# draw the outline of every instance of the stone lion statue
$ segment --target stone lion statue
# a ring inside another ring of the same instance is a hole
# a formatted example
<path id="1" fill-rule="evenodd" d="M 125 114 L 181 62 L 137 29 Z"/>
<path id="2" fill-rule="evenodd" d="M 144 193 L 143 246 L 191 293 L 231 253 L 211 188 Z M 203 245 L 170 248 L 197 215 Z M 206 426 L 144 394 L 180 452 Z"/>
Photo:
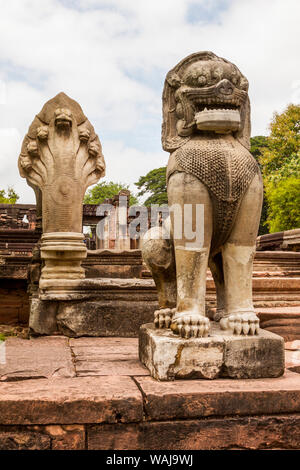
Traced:
<path id="1" fill-rule="evenodd" d="M 221 329 L 239 335 L 258 335 L 259 320 L 254 311 L 252 296 L 252 271 L 263 198 L 263 183 L 258 165 L 250 152 L 250 104 L 248 94 L 248 81 L 234 64 L 209 52 L 199 52 L 188 56 L 172 69 L 166 76 L 163 94 L 163 112 L 162 143 L 164 151 L 171 152 L 167 168 L 167 185 L 170 216 L 163 226 L 150 229 L 145 235 L 142 248 L 144 260 L 151 271 L 158 290 L 159 308 L 153 316 L 157 328 L 171 328 L 174 333 L 186 338 L 208 336 L 210 328 L 210 322 L 205 313 L 206 272 L 209 265 L 215 282 L 217 295 L 217 308 L 214 321 L 219 322 Z M 192 225 L 196 240 L 192 244 L 190 236 L 184 230 L 178 234 L 176 214 L 171 209 L 176 206 L 182 209 L 182 227 Z M 202 227 L 197 224 L 197 206 L 204 209 Z M 196 235 L 201 229 L 204 235 L 197 241 Z M 185 207 L 191 207 L 190 211 L 184 211 Z M 171 237 L 164 236 L 170 230 Z"/>

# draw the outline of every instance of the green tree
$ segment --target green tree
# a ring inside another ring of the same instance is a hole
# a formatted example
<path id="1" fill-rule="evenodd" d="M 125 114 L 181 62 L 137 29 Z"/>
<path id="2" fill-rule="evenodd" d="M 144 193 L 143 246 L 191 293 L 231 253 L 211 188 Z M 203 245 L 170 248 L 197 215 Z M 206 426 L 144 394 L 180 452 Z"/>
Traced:
<path id="1" fill-rule="evenodd" d="M 262 166 L 260 163 L 260 159 L 262 155 L 262 150 L 268 147 L 268 137 L 264 136 L 255 136 L 250 139 L 251 146 L 250 151 L 251 153 L 258 163 L 262 172 Z M 260 223 L 259 228 L 258 235 L 263 235 L 269 233 L 268 225 L 267 224 L 268 204 L 267 199 L 265 193 L 264 198 L 262 210 Z"/>
<path id="2" fill-rule="evenodd" d="M 269 184 L 268 191 L 268 201 L 269 205 L 268 218 L 268 222 L 271 233 L 294 229 L 300 227 L 300 178 L 292 176 L 282 180 L 277 184 Z"/>
<path id="3" fill-rule="evenodd" d="M 300 105 L 294 105 L 290 104 L 282 114 L 274 113 L 270 126 L 270 135 L 268 138 L 268 146 L 262 151 L 262 155 L 260 161 L 263 168 L 263 175 L 266 183 L 271 181 L 276 182 L 290 176 L 299 176 L 300 166 Z"/>
<path id="4" fill-rule="evenodd" d="M 84 198 L 84 204 L 100 204 L 106 199 L 112 198 L 116 195 L 122 190 L 129 190 L 129 185 L 124 184 L 120 183 L 115 183 L 111 181 L 109 182 L 103 182 L 99 183 L 89 190 L 87 192 Z M 131 194 L 129 203 L 132 205 L 138 204 L 138 200 L 135 195 Z"/>
<path id="5" fill-rule="evenodd" d="M 19 198 L 19 196 L 14 190 L 12 187 L 8 187 L 7 194 L 6 194 L 5 190 L 0 190 L 0 203 L 3 204 L 15 204 Z"/>
<path id="6" fill-rule="evenodd" d="M 145 200 L 144 205 L 149 207 L 150 205 L 155 204 L 163 205 L 168 203 L 167 189 L 166 178 L 166 167 L 162 167 L 160 168 L 154 169 L 149 172 L 144 176 L 140 177 L 139 181 L 135 184 L 139 189 L 138 196 L 148 195 L 147 199 Z"/>
<path id="7" fill-rule="evenodd" d="M 270 135 L 268 138 L 268 146 L 262 149 L 262 155 L 259 159 L 262 166 L 266 197 L 269 205 L 267 223 L 271 232 L 280 231 L 299 228 L 300 209 L 299 198 L 300 186 L 300 105 L 296 105 L 290 104 L 282 114 L 274 113 L 270 126 Z"/>

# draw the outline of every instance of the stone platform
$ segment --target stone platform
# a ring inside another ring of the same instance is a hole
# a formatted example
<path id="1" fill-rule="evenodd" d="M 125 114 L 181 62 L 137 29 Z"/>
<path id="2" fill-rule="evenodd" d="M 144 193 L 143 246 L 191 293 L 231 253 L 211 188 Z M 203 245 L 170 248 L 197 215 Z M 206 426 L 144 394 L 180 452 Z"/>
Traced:
<path id="1" fill-rule="evenodd" d="M 133 338 L 87 338 L 69 339 L 65 337 L 42 337 L 29 340 L 10 338 L 5 342 L 6 364 L 2 364 L 5 352 L 2 344 L 0 351 L 0 449 L 34 449 L 39 450 L 54 449 L 145 450 L 248 449 L 300 449 L 300 374 L 300 341 L 295 341 L 286 345 L 287 361 L 285 374 L 281 378 L 263 379 L 233 380 L 228 379 L 158 382 L 151 378 L 147 369 L 141 365 L 138 359 L 138 340 Z"/>
<path id="2" fill-rule="evenodd" d="M 35 334 L 48 335 L 59 333 L 69 337 L 94 336 L 138 337 L 140 326 L 153 320 L 153 312 L 158 309 L 157 291 L 153 280 L 149 279 L 94 278 L 96 279 L 65 280 L 59 288 L 50 281 L 44 281 L 44 288 L 40 293 L 39 299 L 34 297 L 31 309 L 30 327 Z M 261 326 L 285 337 L 287 341 L 300 338 L 300 278 L 272 278 L 253 278 L 253 287 L 254 303 L 258 317 L 264 315 L 265 326 Z M 213 311 L 215 306 L 215 287 L 212 279 L 207 279 L 207 309 Z M 0 301 L 2 299 L 0 288 Z"/>
<path id="3" fill-rule="evenodd" d="M 218 323 L 211 321 L 209 337 L 184 339 L 175 334 L 169 329 L 156 329 L 153 323 L 143 325 L 140 330 L 139 341 L 139 354 L 141 362 L 148 368 L 152 377 L 158 380 L 167 381 L 178 379 L 215 379 L 221 377 L 226 377 L 238 379 L 245 378 L 268 378 L 281 376 L 284 372 L 284 342 L 283 338 L 268 331 L 260 329 L 258 335 L 251 336 L 235 335 L 222 331 Z"/>

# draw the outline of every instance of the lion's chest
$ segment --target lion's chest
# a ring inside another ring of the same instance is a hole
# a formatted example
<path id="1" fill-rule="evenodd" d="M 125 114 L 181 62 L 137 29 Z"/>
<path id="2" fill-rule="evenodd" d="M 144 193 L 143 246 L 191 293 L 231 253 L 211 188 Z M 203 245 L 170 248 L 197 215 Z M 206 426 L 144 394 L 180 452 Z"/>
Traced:
<path id="1" fill-rule="evenodd" d="M 183 171 L 192 174 L 201 180 L 218 200 L 230 203 L 239 200 L 243 195 L 255 175 L 259 170 L 257 163 L 250 153 L 242 146 L 234 141 L 210 138 L 206 140 L 191 140 L 174 152 L 170 158 L 167 171 L 168 177 L 175 171 Z"/>

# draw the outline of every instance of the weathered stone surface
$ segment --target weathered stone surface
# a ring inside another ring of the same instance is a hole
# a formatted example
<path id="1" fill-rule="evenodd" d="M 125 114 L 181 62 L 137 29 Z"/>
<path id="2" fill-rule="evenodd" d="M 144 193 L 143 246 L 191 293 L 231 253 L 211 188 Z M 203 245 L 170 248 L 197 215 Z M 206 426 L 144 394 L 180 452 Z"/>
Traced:
<path id="1" fill-rule="evenodd" d="M 264 308 L 258 308 L 257 313 L 260 319 L 261 323 L 261 327 L 270 331 L 283 337 L 285 341 L 292 341 L 300 339 L 300 304 L 299 306 Z"/>
<path id="2" fill-rule="evenodd" d="M 166 329 L 156 329 L 153 324 L 149 324 L 141 326 L 139 341 L 139 352 L 141 361 L 149 370 L 151 375 L 158 380 L 169 380 L 189 378 L 199 378 L 214 379 L 220 375 L 223 362 L 223 355 L 224 343 L 222 337 L 217 336 L 213 338 L 191 338 L 187 340 L 181 338 Z"/>
<path id="3" fill-rule="evenodd" d="M 221 375 L 224 377 L 239 378 L 251 378 L 280 377 L 284 372 L 285 365 L 284 346 L 284 342 L 283 338 L 268 331 L 260 329 L 258 336 L 224 336 L 224 361 Z"/>
<path id="4" fill-rule="evenodd" d="M 44 434 L 36 432 L 24 431 L 23 432 L 2 431 L 0 429 L 0 450 L 50 450 L 51 446 L 51 441 L 50 437 Z"/>
<path id="5" fill-rule="evenodd" d="M 70 342 L 73 354 L 77 376 L 81 377 L 84 376 L 142 376 L 149 375 L 148 371 L 140 362 L 138 356 L 138 341 L 134 338 L 81 338 L 77 339 L 71 339 Z"/>
<path id="6" fill-rule="evenodd" d="M 125 250 L 120 250 L 114 249 L 112 250 L 104 249 L 98 250 L 88 250 L 88 254 L 87 259 L 82 263 L 86 271 L 86 278 L 141 278 L 145 268 L 142 260 L 141 251 L 137 249 Z"/>
<path id="7" fill-rule="evenodd" d="M 298 254 L 300 245 L 300 229 L 295 229 L 293 230 L 289 230 L 281 232 L 274 233 L 262 235 L 258 237 L 257 242 L 257 249 L 260 250 L 287 250 L 295 253 L 295 255 Z"/>
<path id="8" fill-rule="evenodd" d="M 290 370 L 291 371 L 296 372 L 300 374 L 300 350 L 296 350 L 298 351 L 286 351 L 285 356 L 286 354 L 286 368 Z"/>
<path id="9" fill-rule="evenodd" d="M 58 307 L 58 303 L 56 302 L 42 301 L 38 298 L 32 298 L 30 304 L 30 315 L 29 326 L 32 331 L 36 334 L 45 335 L 49 335 L 54 334 L 57 330 L 57 323 L 56 318 Z"/>
<path id="10" fill-rule="evenodd" d="M 0 381 L 7 382 L 31 379 L 48 378 L 60 377 L 61 378 L 69 378 L 75 376 L 75 371 L 67 338 L 57 337 L 42 337 L 29 340 L 25 340 L 18 338 L 10 338 L 5 342 L 6 354 L 6 364 L 0 364 Z"/>
<path id="11" fill-rule="evenodd" d="M 284 416 L 268 417 L 263 416 L 259 417 L 235 418 L 227 418 L 185 422 L 147 423 L 143 426 L 142 441 L 146 449 L 187 450 L 206 450 L 247 449 L 251 450 L 258 449 L 298 449 L 300 442 L 300 435 L 299 428 L 300 420 L 299 416 Z"/>
<path id="12" fill-rule="evenodd" d="M 96 338 L 90 337 L 81 337 L 79 338 L 73 338 L 69 339 L 69 344 L 76 354 L 85 351 L 87 355 L 89 351 L 92 357 L 94 348 L 98 352 L 102 354 L 120 354 L 124 353 L 132 355 L 138 354 L 138 338 L 107 337 Z"/>
<path id="13" fill-rule="evenodd" d="M 45 432 L 47 432 L 51 438 L 51 450 L 85 450 L 85 426 L 81 425 L 70 425 L 64 426 L 56 425 L 52 425 L 45 428 Z"/>
<path id="14" fill-rule="evenodd" d="M 88 450 L 144 450 L 143 444 L 140 426 L 137 424 L 130 424 L 128 425 L 101 425 L 89 426 L 87 430 L 87 440 Z"/>
<path id="15" fill-rule="evenodd" d="M 298 340 L 294 340 L 296 341 L 289 342 L 285 344 L 285 350 L 286 368 L 294 372 L 296 372 L 300 374 L 300 341 Z"/>
<path id="16" fill-rule="evenodd" d="M 138 422 L 142 420 L 143 410 L 141 394 L 133 380 L 128 377 L 113 377 L 84 377 L 68 379 L 57 378 L 50 380 L 31 380 L 14 383 L 6 383 L 1 385 L 0 407 L 0 424 L 4 425 L 61 424 L 114 423 Z"/>
<path id="17" fill-rule="evenodd" d="M 284 342 L 282 338 L 267 331 L 261 330 L 258 336 L 240 336 L 227 334 L 222 331 L 218 324 L 212 322 L 211 336 L 207 338 L 196 338 L 184 339 L 174 335 L 169 329 L 156 329 L 153 324 L 143 325 L 140 330 L 139 347 L 140 360 L 149 370 L 151 375 L 158 380 L 166 380 L 198 378 L 214 379 L 218 377 L 245 378 L 279 377 L 284 373 Z"/>
<path id="18" fill-rule="evenodd" d="M 10 324 L 27 323 L 29 314 L 29 301 L 27 292 L 27 283 L 25 280 L 15 279 L 9 279 L 11 280 L 1 278 L 0 293 L 0 324 Z M 27 261 L 28 263 L 28 257 L 26 257 Z"/>
<path id="19" fill-rule="evenodd" d="M 137 377 L 136 379 L 144 396 L 145 415 L 151 420 L 164 420 L 191 419 L 212 416 L 247 415 L 279 414 L 284 413 L 300 413 L 300 375 L 292 372 L 287 371 L 283 377 L 268 379 L 253 379 L 234 381 L 230 379 L 219 379 L 215 381 L 202 380 L 163 382 L 159 382 L 150 377 Z"/>
<path id="20" fill-rule="evenodd" d="M 300 417 L 296 415 L 292 416 L 281 416 L 270 417 L 266 416 L 238 418 L 230 418 L 182 421 L 149 422 L 133 425 L 105 425 L 88 428 L 88 448 L 93 450 L 196 450 L 265 449 L 298 449 L 300 444 Z"/>
<path id="21" fill-rule="evenodd" d="M 34 307 L 30 324 L 33 332 L 39 334 L 52 334 L 56 328 L 63 334 L 70 337 L 91 336 L 97 337 L 102 336 L 136 337 L 142 323 L 151 321 L 153 317 L 153 312 L 157 307 L 157 294 L 152 280 L 132 279 L 107 279 L 61 280 L 61 286 L 50 292 L 44 293 L 40 291 L 38 300 L 33 303 Z M 49 319 L 47 313 L 49 309 Z"/>
<path id="22" fill-rule="evenodd" d="M 116 300 L 102 301 L 100 300 L 76 302 L 62 302 L 59 306 L 59 312 L 57 318 L 57 323 L 59 331 L 65 335 L 70 337 L 91 336 L 104 336 L 133 337 L 137 336 L 140 327 L 143 322 L 151 321 L 153 317 L 154 302 L 148 303 L 131 300 Z"/>
<path id="23" fill-rule="evenodd" d="M 292 340 L 294 341 L 286 342 L 285 345 L 285 350 L 288 351 L 296 351 L 300 350 L 300 340 Z"/>
<path id="24" fill-rule="evenodd" d="M 218 377 L 246 378 L 278 377 L 284 373 L 284 343 L 282 338 L 269 332 L 261 330 L 258 336 L 240 336 L 227 334 L 221 330 L 218 324 L 212 322 L 211 337 L 184 339 L 180 338 L 167 329 L 156 329 L 153 324 L 143 325 L 140 330 L 139 347 L 140 360 L 149 370 L 151 375 L 158 380 L 168 380 L 194 378 L 214 379 Z"/>
<path id="25" fill-rule="evenodd" d="M 278 276 L 286 277 L 295 276 L 299 277 L 300 273 L 300 252 L 286 251 L 256 251 L 254 262 L 254 276 L 259 274 L 259 273 L 267 277 L 274 276 L 276 272 Z M 256 242 L 259 242 L 259 236 Z"/>
<path id="26" fill-rule="evenodd" d="M 86 361 L 90 364 L 95 358 L 95 369 L 90 372 L 104 374 L 100 377 L 59 378 L 26 380 L 0 384 L 0 449 L 34 449 L 79 450 L 87 446 L 91 449 L 117 450 L 168 449 L 172 450 L 209 449 L 229 449 L 233 448 L 256 449 L 299 448 L 300 384 L 300 374 L 288 371 L 281 378 L 263 379 L 233 380 L 229 379 L 159 382 L 149 377 L 138 374 L 133 377 L 112 376 L 119 371 L 112 364 L 124 363 L 124 368 L 119 373 L 131 374 L 131 358 L 137 355 L 137 340 L 120 338 L 80 338 L 69 340 L 75 362 Z M 24 341 L 24 344 L 40 344 L 35 353 L 44 358 L 55 350 L 56 340 L 67 340 L 53 337 Z M 286 345 L 288 352 L 297 353 L 299 346 L 297 341 Z M 111 377 L 105 376 L 109 368 L 105 363 L 105 353 L 111 367 Z M 12 337 L 11 347 L 21 348 L 20 343 Z"/>
<path id="27" fill-rule="evenodd" d="M 154 282 L 150 279 L 132 279 L 110 278 L 98 278 L 96 279 L 82 279 L 78 280 L 74 279 L 67 279 L 63 281 L 63 286 L 55 286 L 51 284 L 51 280 L 47 280 L 47 287 L 55 289 L 51 292 L 41 292 L 40 295 L 41 300 L 64 301 L 87 300 L 95 299 L 99 300 L 103 299 L 112 299 L 112 293 L 119 300 L 130 298 L 130 300 L 134 300 L 136 296 L 141 297 L 143 294 L 143 300 L 156 300 L 157 296 L 152 294 L 155 292 L 155 287 Z"/>

